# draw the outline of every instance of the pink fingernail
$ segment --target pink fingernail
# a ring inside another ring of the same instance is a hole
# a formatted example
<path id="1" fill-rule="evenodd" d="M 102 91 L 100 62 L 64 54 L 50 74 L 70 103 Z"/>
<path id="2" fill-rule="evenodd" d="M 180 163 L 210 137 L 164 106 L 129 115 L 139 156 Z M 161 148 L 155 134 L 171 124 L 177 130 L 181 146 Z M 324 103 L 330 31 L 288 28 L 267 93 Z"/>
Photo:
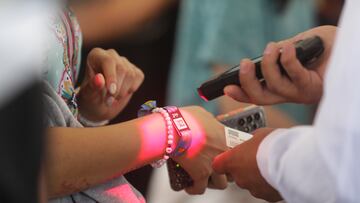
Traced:
<path id="1" fill-rule="evenodd" d="M 114 101 L 114 97 L 108 97 L 106 101 L 106 105 L 109 107 L 111 107 Z"/>

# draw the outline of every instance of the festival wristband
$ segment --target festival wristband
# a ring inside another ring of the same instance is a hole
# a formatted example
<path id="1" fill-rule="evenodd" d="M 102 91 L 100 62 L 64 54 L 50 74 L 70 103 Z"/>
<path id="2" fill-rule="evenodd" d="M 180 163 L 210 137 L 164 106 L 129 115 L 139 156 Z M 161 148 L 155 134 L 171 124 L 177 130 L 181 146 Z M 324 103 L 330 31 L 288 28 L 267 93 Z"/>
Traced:
<path id="1" fill-rule="evenodd" d="M 176 128 L 172 121 L 172 118 L 166 109 L 157 107 L 156 102 L 157 101 L 148 101 L 142 105 L 140 110 L 138 112 L 138 117 L 144 116 L 153 113 L 157 113 L 161 114 L 164 120 L 166 126 L 167 138 L 167 142 L 166 140 L 167 147 L 165 148 L 165 152 L 163 158 L 152 163 L 151 164 L 154 168 L 158 168 L 162 166 L 168 160 L 170 155 L 172 155 L 172 153 L 177 147 L 176 145 L 175 147 L 174 136 L 175 136 L 174 132 L 174 128 Z"/>
<path id="2" fill-rule="evenodd" d="M 173 151 L 170 155 L 173 156 L 179 156 L 185 153 L 187 149 L 191 146 L 192 136 L 191 131 L 189 127 L 178 108 L 174 106 L 166 106 L 168 107 L 164 107 L 164 108 L 169 114 L 174 127 L 175 128 L 178 135 L 179 135 L 179 139 L 175 149 Z"/>

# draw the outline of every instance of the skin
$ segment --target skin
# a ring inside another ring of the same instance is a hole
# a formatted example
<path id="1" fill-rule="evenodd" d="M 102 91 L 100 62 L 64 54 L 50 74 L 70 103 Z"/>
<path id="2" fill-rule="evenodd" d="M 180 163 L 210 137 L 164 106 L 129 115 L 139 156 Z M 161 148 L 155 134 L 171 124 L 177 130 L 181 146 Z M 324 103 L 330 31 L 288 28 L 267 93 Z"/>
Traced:
<path id="1" fill-rule="evenodd" d="M 87 2 L 70 1 L 72 9 L 75 11 L 83 32 L 84 42 L 86 46 L 97 44 L 128 35 L 140 28 L 146 23 L 160 14 L 167 8 L 177 2 L 174 0 L 154 0 L 150 1 L 138 0 L 120 0 L 122 1 L 114 0 L 97 0 L 93 1 Z"/>
<path id="2" fill-rule="evenodd" d="M 254 132 L 254 138 L 253 138 L 246 142 L 233 148 L 233 149 L 223 153 L 215 158 L 213 163 L 213 167 L 216 172 L 220 174 L 226 174 L 230 175 L 237 185 L 241 188 L 249 190 L 251 194 L 255 197 L 267 200 L 267 201 L 274 202 L 282 200 L 282 198 L 278 192 L 263 178 L 257 165 L 256 159 L 252 159 L 256 156 L 257 150 L 261 142 L 267 135 L 274 130 L 269 128 L 264 128 L 258 130 Z"/>
<path id="3" fill-rule="evenodd" d="M 81 89 L 78 95 L 79 110 L 82 116 L 93 121 L 99 121 L 112 119 L 122 111 L 129 101 L 133 94 L 141 85 L 144 79 L 144 75 L 142 71 L 134 65 L 128 61 L 125 57 L 119 56 L 115 50 L 105 50 L 98 48 L 94 48 L 89 54 L 87 58 L 87 63 L 84 81 L 81 85 Z"/>
<path id="4" fill-rule="evenodd" d="M 271 106 L 264 106 L 265 111 L 267 116 L 267 125 L 268 127 L 279 128 L 284 128 L 291 127 L 296 125 L 296 121 L 292 118 L 286 113 L 278 109 Z M 222 114 L 226 114 L 232 111 L 238 111 L 239 109 L 243 109 L 251 105 L 252 104 L 246 103 L 241 103 L 235 100 L 230 97 L 223 96 L 218 98 L 219 111 Z M 217 75 L 222 73 L 226 71 L 232 65 L 215 65 L 213 68 L 214 75 Z M 221 115 L 217 118 L 221 119 Z"/>
<path id="5" fill-rule="evenodd" d="M 167 134 L 164 120 L 162 116 L 158 113 L 110 126 L 90 128 L 64 128 L 56 127 L 48 129 L 48 150 L 45 165 L 45 176 L 47 191 L 50 198 L 63 196 L 90 188 L 139 167 L 150 163 L 163 157 L 166 145 L 166 138 Z M 79 94 L 79 110 L 83 116 L 92 121 L 111 119 L 121 111 L 142 82 L 144 77 L 139 69 L 112 50 L 94 49 L 87 58 L 86 75 Z M 186 107 L 180 109 L 192 132 L 193 143 L 184 155 L 177 157 L 173 157 L 190 175 L 194 181 L 194 186 L 186 189 L 189 194 L 202 194 L 208 185 L 208 180 L 211 175 L 213 181 L 211 186 L 215 188 L 225 188 L 227 183 L 225 175 L 214 174 L 211 165 L 213 158 L 217 155 L 225 151 L 224 127 L 209 113 L 199 107 Z M 175 133 L 175 138 L 179 137 Z"/>
<path id="6" fill-rule="evenodd" d="M 229 86 L 224 89 L 226 94 L 236 100 L 243 102 L 249 102 L 261 105 L 264 104 L 274 104 L 284 102 L 293 102 L 300 103 L 315 104 L 319 102 L 322 95 L 324 74 L 328 63 L 336 32 L 336 27 L 330 26 L 322 26 L 310 30 L 300 34 L 290 39 L 275 43 L 270 43 L 265 50 L 262 67 L 266 85 L 262 85 L 255 79 L 254 64 L 249 60 L 244 60 L 241 64 L 243 69 L 239 74 L 242 87 L 234 86 Z M 235 181 L 239 187 L 247 189 L 256 197 L 264 199 L 268 201 L 276 201 L 281 200 L 281 196 L 262 176 L 258 167 L 256 157 L 257 151 L 262 140 L 271 133 L 275 129 L 264 128 L 254 132 L 254 138 L 216 157 L 213 163 L 213 167 L 216 172 L 220 174 L 229 174 Z M 323 39 L 325 47 L 325 51 L 321 58 L 313 66 L 311 70 L 305 69 L 296 58 L 293 43 L 302 38 L 318 35 Z M 283 49 L 280 60 L 290 78 L 280 75 L 279 67 L 276 64 L 280 47 Z"/>
<path id="7" fill-rule="evenodd" d="M 262 63 L 262 70 L 266 84 L 262 85 L 255 77 L 255 65 L 248 59 L 244 59 L 241 63 L 241 71 L 239 71 L 239 75 L 241 83 L 241 87 L 233 85 L 227 86 L 224 90 L 225 94 L 238 101 L 244 102 L 248 102 L 260 105 L 265 105 L 289 102 L 311 104 L 318 103 L 321 99 L 323 87 L 323 81 L 324 75 L 331 52 L 336 31 L 336 27 L 332 26 L 321 26 L 302 33 L 290 39 L 275 43 L 272 42 L 268 44 L 264 52 Z M 310 70 L 304 68 L 296 58 L 295 53 L 294 42 L 315 35 L 320 36 L 324 42 L 325 50 L 323 54 L 311 68 Z M 282 47 L 282 52 L 280 60 L 289 76 L 289 78 L 280 74 L 279 68 L 276 62 Z"/>

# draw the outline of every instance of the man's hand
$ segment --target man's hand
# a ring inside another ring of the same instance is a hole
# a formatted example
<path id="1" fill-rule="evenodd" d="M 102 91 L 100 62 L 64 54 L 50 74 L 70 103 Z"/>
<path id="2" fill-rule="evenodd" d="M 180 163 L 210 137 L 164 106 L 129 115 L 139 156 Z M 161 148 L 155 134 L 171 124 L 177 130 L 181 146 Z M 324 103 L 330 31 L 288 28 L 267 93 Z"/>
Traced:
<path id="1" fill-rule="evenodd" d="M 332 26 L 321 26 L 302 33 L 290 39 L 275 43 L 269 43 L 264 51 L 261 69 L 266 82 L 264 86 L 257 79 L 255 75 L 255 65 L 250 59 L 244 59 L 241 63 L 241 68 L 239 72 L 241 87 L 233 85 L 225 87 L 224 92 L 227 95 L 238 101 L 263 105 L 273 104 L 286 102 L 305 103 L 310 104 L 319 102 L 321 98 L 323 89 L 323 79 L 331 52 L 336 32 L 336 27 Z M 299 40 L 314 36 L 319 35 L 324 42 L 325 50 L 322 56 L 308 70 L 303 66 L 296 57 L 296 53 L 294 43 Z M 282 49 L 280 60 L 289 77 L 282 75 L 277 63 L 280 53 L 280 49 Z"/>
<path id="2" fill-rule="evenodd" d="M 194 182 L 193 186 L 185 189 L 186 192 L 190 194 L 200 194 L 204 193 L 207 187 L 218 189 L 223 189 L 227 187 L 227 181 L 226 176 L 214 173 L 211 165 L 214 157 L 227 149 L 225 142 L 224 126 L 220 122 L 216 120 L 214 116 L 200 107 L 191 107 L 181 108 L 181 112 L 189 126 L 192 132 L 192 142 L 191 147 L 187 150 L 185 154 L 178 157 L 173 157 L 173 159 L 183 167 L 190 175 Z M 208 181 L 211 176 L 211 182 Z"/>
<path id="3" fill-rule="evenodd" d="M 233 178 L 238 186 L 241 188 L 249 190 L 252 195 L 258 198 L 264 199 L 271 202 L 280 201 L 282 198 L 278 192 L 271 186 L 265 180 L 260 173 L 257 163 L 256 156 L 258 148 L 261 142 L 267 135 L 273 131 L 273 129 L 267 128 L 263 128 L 255 131 L 253 138 L 239 145 L 234 148 L 219 155 L 215 158 L 213 163 L 213 167 L 216 172 L 220 174 L 226 174 Z"/>
<path id="4" fill-rule="evenodd" d="M 144 80 L 144 76 L 143 72 L 127 60 L 126 58 L 119 56 L 115 50 L 104 50 L 99 48 L 95 48 L 88 54 L 85 77 L 84 81 L 81 85 L 81 89 L 78 96 L 80 113 L 87 119 L 94 121 L 99 121 L 111 119 L 120 113 L 127 104 L 134 92 L 137 90 Z"/>

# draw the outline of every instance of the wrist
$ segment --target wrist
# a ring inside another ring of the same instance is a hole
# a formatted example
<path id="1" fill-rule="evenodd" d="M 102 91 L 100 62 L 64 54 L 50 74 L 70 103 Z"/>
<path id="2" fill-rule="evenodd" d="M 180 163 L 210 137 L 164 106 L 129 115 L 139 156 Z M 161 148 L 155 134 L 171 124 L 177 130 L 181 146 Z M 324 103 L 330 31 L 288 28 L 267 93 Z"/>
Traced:
<path id="1" fill-rule="evenodd" d="M 137 125 L 137 129 L 139 129 L 140 135 L 140 148 L 139 159 L 143 162 L 150 163 L 163 158 L 167 145 L 167 137 L 168 135 L 166 125 L 164 119 L 162 115 L 158 113 L 154 113 L 137 119 L 138 120 Z M 175 146 L 177 143 L 179 138 L 178 134 L 174 131 L 174 141 Z"/>
<path id="2" fill-rule="evenodd" d="M 188 125 L 182 115 L 182 114 L 178 108 L 174 106 L 169 106 L 162 108 L 156 107 L 156 101 L 148 101 L 142 105 L 140 110 L 138 112 L 138 116 L 142 116 L 147 115 L 153 113 L 160 115 L 162 118 L 163 128 L 165 128 L 165 144 L 166 146 L 163 154 L 163 158 L 152 163 L 152 166 L 157 168 L 161 166 L 171 157 L 176 157 L 184 154 L 186 150 L 190 147 L 191 143 L 192 134 L 190 129 Z"/>

